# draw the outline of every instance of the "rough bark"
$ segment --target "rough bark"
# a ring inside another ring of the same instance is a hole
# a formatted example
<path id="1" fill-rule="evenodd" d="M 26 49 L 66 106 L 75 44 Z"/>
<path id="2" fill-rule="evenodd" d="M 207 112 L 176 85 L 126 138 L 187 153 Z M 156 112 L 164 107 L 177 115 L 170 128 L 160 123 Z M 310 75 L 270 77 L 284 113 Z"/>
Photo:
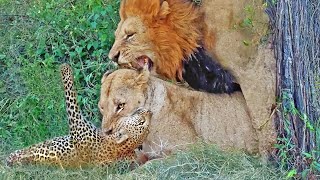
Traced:
<path id="1" fill-rule="evenodd" d="M 290 169 L 295 169 L 299 172 L 312 168 L 310 170 L 320 169 L 319 163 L 320 131 L 320 77 L 320 0 L 267 0 L 268 7 L 267 10 L 270 20 L 274 38 L 273 43 L 274 44 L 275 56 L 277 60 L 277 98 L 278 96 L 277 116 L 275 120 L 278 136 L 278 144 L 274 156 L 281 166 Z"/>

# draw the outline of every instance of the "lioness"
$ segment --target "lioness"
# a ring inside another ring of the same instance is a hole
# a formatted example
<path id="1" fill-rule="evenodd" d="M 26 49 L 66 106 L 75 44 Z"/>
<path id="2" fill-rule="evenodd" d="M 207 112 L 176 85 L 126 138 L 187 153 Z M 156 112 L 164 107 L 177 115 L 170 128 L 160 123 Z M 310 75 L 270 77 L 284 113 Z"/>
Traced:
<path id="1" fill-rule="evenodd" d="M 140 73 L 134 70 L 126 69 L 121 69 L 109 74 L 105 74 L 102 80 L 101 96 L 99 103 L 99 107 L 103 117 L 102 128 L 107 129 L 114 127 L 118 118 L 125 116 L 130 112 L 138 107 L 143 107 L 151 110 L 153 115 L 149 134 L 144 144 L 144 151 L 151 152 L 169 151 L 184 147 L 188 144 L 193 143 L 200 139 L 206 142 L 214 143 L 223 148 L 232 148 L 243 149 L 253 153 L 258 151 L 257 137 L 245 105 L 245 101 L 241 92 L 230 94 L 213 94 L 191 90 L 185 88 L 149 75 L 149 71 L 145 69 Z"/>
<path id="2" fill-rule="evenodd" d="M 251 119 L 259 140 L 259 147 L 261 152 L 269 150 L 275 139 L 272 118 L 272 106 L 275 102 L 275 80 L 276 66 L 272 51 L 268 48 L 252 43 L 248 44 L 244 42 L 252 42 L 260 38 L 264 31 L 255 32 L 255 28 L 267 23 L 267 16 L 263 14 L 262 4 L 256 9 L 251 0 L 228 1 L 224 0 L 203 0 L 201 6 L 196 5 L 189 0 L 121 0 L 120 14 L 121 20 L 115 33 L 115 41 L 108 57 L 123 66 L 132 66 L 138 68 L 142 66 L 146 58 L 149 62 L 151 72 L 171 80 L 186 80 L 192 87 L 210 92 L 215 92 L 217 87 L 215 83 L 217 78 L 225 82 L 221 92 L 232 92 L 238 88 L 234 85 L 234 81 L 240 84 L 246 103 Z M 245 7 L 254 8 L 254 15 L 259 18 L 252 28 L 241 28 L 241 23 L 246 18 Z M 195 58 L 199 52 L 216 58 L 215 62 L 219 64 L 211 66 L 207 58 Z M 234 113 L 232 109 L 224 111 L 228 114 Z M 230 72 L 234 77 L 229 74 L 224 72 Z M 224 70 L 220 71 L 220 65 Z"/>

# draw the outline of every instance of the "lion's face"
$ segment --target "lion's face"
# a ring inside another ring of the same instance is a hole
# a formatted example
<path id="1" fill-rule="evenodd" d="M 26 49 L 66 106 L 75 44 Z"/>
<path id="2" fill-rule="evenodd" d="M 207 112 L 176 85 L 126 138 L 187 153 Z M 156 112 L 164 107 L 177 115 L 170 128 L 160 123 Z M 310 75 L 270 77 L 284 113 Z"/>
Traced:
<path id="1" fill-rule="evenodd" d="M 142 68 L 146 60 L 150 66 L 149 69 L 152 70 L 153 62 L 157 62 L 157 57 L 154 52 L 155 52 L 153 44 L 148 36 L 147 29 L 140 17 L 129 17 L 125 20 L 122 20 L 118 25 L 117 31 L 116 29 L 115 34 L 115 41 L 112 48 L 109 53 L 109 58 L 114 60 L 121 66 L 133 68 L 138 69 Z"/>
<path id="2" fill-rule="evenodd" d="M 114 129 L 114 125 L 115 125 L 119 118 L 127 116 L 136 109 L 144 106 L 146 98 L 146 92 L 147 88 L 148 76 L 149 71 L 144 71 L 140 73 L 133 70 L 124 69 L 120 69 L 109 75 L 103 75 L 102 82 L 100 100 L 98 105 L 101 113 L 103 116 L 102 125 L 102 129 L 110 130 Z"/>
<path id="3" fill-rule="evenodd" d="M 191 1 L 171 0 L 159 1 L 161 0 L 121 0 L 120 15 L 121 20 L 115 33 L 115 41 L 112 48 L 109 53 L 109 58 L 116 62 L 123 67 L 131 67 L 135 69 L 140 69 L 147 60 L 150 71 L 154 74 L 158 74 L 163 77 L 168 78 L 173 80 L 177 79 L 182 80 L 182 62 L 185 58 L 190 56 L 200 45 L 208 44 L 201 39 L 208 39 L 205 24 L 199 22 L 203 22 L 203 15 L 197 7 Z"/>

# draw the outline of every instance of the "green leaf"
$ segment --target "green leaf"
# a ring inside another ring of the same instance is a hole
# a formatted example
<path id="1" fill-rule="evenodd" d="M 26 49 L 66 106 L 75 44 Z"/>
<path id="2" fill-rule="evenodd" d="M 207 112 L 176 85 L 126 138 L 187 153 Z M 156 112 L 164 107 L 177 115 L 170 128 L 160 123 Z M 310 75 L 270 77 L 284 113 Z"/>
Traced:
<path id="1" fill-rule="evenodd" d="M 96 21 L 100 16 L 99 14 L 95 14 L 93 19 Z"/>
<path id="2" fill-rule="evenodd" d="M 286 177 L 288 178 L 292 178 L 297 175 L 297 170 L 295 169 L 293 169 L 289 171 Z"/>
<path id="3" fill-rule="evenodd" d="M 320 172 L 320 163 L 316 162 L 318 161 L 313 161 L 312 165 L 316 170 Z"/>
<path id="4" fill-rule="evenodd" d="M 100 39 L 102 42 L 106 41 L 108 36 L 106 34 L 102 34 L 100 37 Z"/>
<path id="5" fill-rule="evenodd" d="M 89 50 L 93 45 L 93 43 L 89 43 L 87 46 L 87 50 Z"/>
<path id="6" fill-rule="evenodd" d="M 97 25 L 97 23 L 95 21 L 90 23 L 91 27 L 91 28 L 96 29 Z"/>
<path id="7" fill-rule="evenodd" d="M 98 41 L 94 41 L 92 44 L 95 50 L 96 49 L 97 49 L 99 45 L 99 42 Z"/>
<path id="8" fill-rule="evenodd" d="M 307 179 L 308 174 L 310 170 L 311 169 L 304 169 L 301 174 L 302 178 L 303 179 Z"/>
<path id="9" fill-rule="evenodd" d="M 63 55 L 63 54 L 60 48 L 58 48 L 54 50 L 54 54 L 59 57 L 62 57 Z"/>
<path id="10" fill-rule="evenodd" d="M 114 12 L 113 11 L 113 7 L 111 5 L 107 5 L 106 10 L 108 13 Z"/>
<path id="11" fill-rule="evenodd" d="M 85 77 L 85 81 L 88 82 L 89 82 L 92 76 L 92 73 L 89 74 L 89 75 Z"/>
<path id="12" fill-rule="evenodd" d="M 1 54 L 0 55 L 0 60 L 4 59 L 6 56 L 7 55 Z"/>
<path id="13" fill-rule="evenodd" d="M 71 58 L 75 57 L 76 56 L 76 52 L 70 52 L 69 54 Z"/>
<path id="14" fill-rule="evenodd" d="M 312 154 L 305 152 L 301 153 L 307 158 L 311 158 L 309 159 L 313 158 Z"/>
<path id="15" fill-rule="evenodd" d="M 6 91 L 5 85 L 4 82 L 0 81 L 0 93 L 5 93 Z M 0 105 L 0 107 L 1 107 L 1 106 Z"/>
<path id="16" fill-rule="evenodd" d="M 83 49 L 82 47 L 76 47 L 75 50 L 78 54 L 82 54 L 81 53 Z"/>
<path id="17" fill-rule="evenodd" d="M 249 46 L 250 44 L 248 41 L 244 40 L 243 39 L 243 43 L 245 46 Z"/>
<path id="18" fill-rule="evenodd" d="M 250 18 L 245 18 L 243 22 L 245 26 L 253 26 L 252 19 Z"/>
<path id="19" fill-rule="evenodd" d="M 39 48 L 38 50 L 37 48 L 36 54 L 39 55 L 45 54 L 43 53 L 45 52 L 44 48 Z"/>
<path id="20" fill-rule="evenodd" d="M 102 16 L 105 16 L 107 12 L 108 11 L 104 10 L 100 12 Z"/>

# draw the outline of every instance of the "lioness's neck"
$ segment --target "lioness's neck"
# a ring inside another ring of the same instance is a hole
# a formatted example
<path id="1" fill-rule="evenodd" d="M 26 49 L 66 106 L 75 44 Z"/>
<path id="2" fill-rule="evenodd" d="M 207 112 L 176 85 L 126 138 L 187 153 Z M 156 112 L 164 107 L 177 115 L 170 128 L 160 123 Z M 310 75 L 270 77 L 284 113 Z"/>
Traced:
<path id="1" fill-rule="evenodd" d="M 193 107 L 197 106 L 198 102 L 197 103 L 196 98 L 192 98 L 198 93 L 193 92 L 192 90 L 188 90 L 188 89 L 177 85 L 173 83 L 167 82 L 158 78 L 152 76 L 148 83 L 147 92 L 147 97 L 145 106 L 151 110 L 154 114 L 155 115 L 158 113 L 165 112 L 165 110 L 169 108 L 173 110 L 170 111 L 178 114 L 180 113 L 184 113 L 185 110 L 191 111 L 194 109 Z"/>

